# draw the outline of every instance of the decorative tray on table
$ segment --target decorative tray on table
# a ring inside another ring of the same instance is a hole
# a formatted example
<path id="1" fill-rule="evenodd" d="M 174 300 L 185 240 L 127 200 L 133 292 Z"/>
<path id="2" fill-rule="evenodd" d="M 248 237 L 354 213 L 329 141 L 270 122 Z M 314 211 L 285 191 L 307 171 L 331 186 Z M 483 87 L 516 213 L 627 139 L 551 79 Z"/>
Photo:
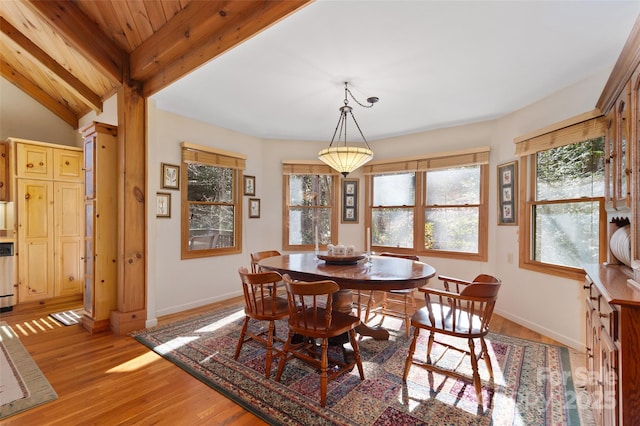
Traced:
<path id="1" fill-rule="evenodd" d="M 354 264 L 366 257 L 365 253 L 353 253 L 355 254 L 343 255 L 338 255 L 318 254 L 317 257 L 322 260 L 323 260 L 328 264 Z"/>

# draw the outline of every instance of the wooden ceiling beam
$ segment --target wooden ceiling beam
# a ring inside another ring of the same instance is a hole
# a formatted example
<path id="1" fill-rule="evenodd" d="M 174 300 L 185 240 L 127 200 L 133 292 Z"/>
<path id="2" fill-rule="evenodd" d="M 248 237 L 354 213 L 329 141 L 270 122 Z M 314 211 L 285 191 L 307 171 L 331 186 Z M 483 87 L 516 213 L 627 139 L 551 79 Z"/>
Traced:
<path id="1" fill-rule="evenodd" d="M 57 62 L 14 27 L 0 15 L 0 28 L 2 32 L 27 53 L 38 63 L 56 76 L 58 81 L 62 84 L 76 96 L 92 109 L 97 112 L 102 112 L 102 101 L 100 97 L 65 68 Z"/>
<path id="2" fill-rule="evenodd" d="M 309 3 L 312 0 L 289 0 L 285 1 L 256 0 L 252 1 L 192 1 L 181 11 L 131 53 L 130 58 L 131 79 L 143 81 L 143 95 L 150 96 L 222 53 L 248 39 Z"/>
<path id="3" fill-rule="evenodd" d="M 97 68 L 115 85 L 123 84 L 123 70 L 127 63 L 127 53 L 121 49 L 86 16 L 76 4 L 70 1 L 58 0 L 29 0 L 24 2 L 34 11 L 44 18 L 72 46 L 78 50 L 82 55 L 92 61 Z"/>
<path id="4" fill-rule="evenodd" d="M 48 94 L 40 87 L 14 69 L 11 65 L 7 63 L 3 56 L 0 60 L 0 72 L 4 78 L 12 83 L 52 112 L 75 129 L 78 129 L 79 118 L 73 111 L 62 104 Z"/>

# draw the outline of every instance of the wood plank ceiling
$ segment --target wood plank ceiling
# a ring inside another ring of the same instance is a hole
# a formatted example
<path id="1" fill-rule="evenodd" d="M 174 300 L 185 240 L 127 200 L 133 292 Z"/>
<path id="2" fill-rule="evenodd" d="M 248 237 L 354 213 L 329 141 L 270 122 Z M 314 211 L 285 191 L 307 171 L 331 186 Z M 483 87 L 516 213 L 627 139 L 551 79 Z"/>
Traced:
<path id="1" fill-rule="evenodd" d="M 104 100 L 114 94 L 123 83 L 139 88 L 144 96 L 149 96 L 184 76 L 193 70 L 301 8 L 312 0 L 261 1 L 247 0 L 136 0 L 132 1 L 112 0 L 0 0 L 0 67 L 2 76 L 39 102 L 74 128 L 78 127 L 79 118 L 92 110 L 100 112 Z"/>

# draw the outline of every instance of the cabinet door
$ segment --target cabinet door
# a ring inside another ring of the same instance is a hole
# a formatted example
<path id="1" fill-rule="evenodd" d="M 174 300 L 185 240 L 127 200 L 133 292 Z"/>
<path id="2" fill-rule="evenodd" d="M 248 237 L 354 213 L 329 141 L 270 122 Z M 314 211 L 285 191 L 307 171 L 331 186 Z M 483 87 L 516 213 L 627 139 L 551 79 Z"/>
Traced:
<path id="1" fill-rule="evenodd" d="M 54 180 L 60 180 L 78 182 L 82 182 L 83 177 L 82 164 L 83 160 L 81 151 L 77 151 L 65 149 L 56 149 L 53 151 L 54 159 Z"/>
<path id="2" fill-rule="evenodd" d="M 91 136 L 84 139 L 84 173 L 85 195 L 85 200 L 90 200 L 95 199 L 95 182 L 94 178 L 95 152 L 95 137 Z"/>
<path id="3" fill-rule="evenodd" d="M 84 309 L 88 316 L 93 317 L 95 312 L 94 287 L 94 264 L 95 260 L 94 251 L 94 244 L 93 246 L 95 231 L 94 210 L 94 201 L 87 201 L 84 206 L 85 231 L 84 262 Z"/>
<path id="4" fill-rule="evenodd" d="M 53 182 L 19 179 L 17 186 L 18 230 L 18 266 L 19 288 L 18 297 L 20 303 L 54 297 L 54 268 L 53 264 L 54 242 L 53 211 Z"/>
<path id="5" fill-rule="evenodd" d="M 56 241 L 55 242 L 56 249 L 54 258 L 55 268 L 55 296 L 63 296 L 81 294 L 83 290 L 84 266 L 82 262 L 84 241 L 83 208 L 83 187 L 81 183 L 55 182 L 54 187 L 54 216 Z"/>
<path id="6" fill-rule="evenodd" d="M 608 334 L 602 329 L 600 337 L 600 349 L 601 353 L 600 357 L 601 365 L 600 374 L 601 374 L 599 382 L 601 394 L 595 403 L 602 405 L 602 424 L 606 426 L 614 426 L 618 425 L 618 375 L 618 351 L 614 342 Z"/>
<path id="7" fill-rule="evenodd" d="M 8 190 L 9 182 L 9 171 L 8 148 L 8 144 L 0 141 L 0 201 L 9 201 L 9 194 Z"/>
<path id="8" fill-rule="evenodd" d="M 53 159 L 53 149 L 49 147 L 20 143 L 16 143 L 16 175 L 20 177 L 46 179 L 52 179 L 53 175 L 53 169 L 52 165 Z"/>

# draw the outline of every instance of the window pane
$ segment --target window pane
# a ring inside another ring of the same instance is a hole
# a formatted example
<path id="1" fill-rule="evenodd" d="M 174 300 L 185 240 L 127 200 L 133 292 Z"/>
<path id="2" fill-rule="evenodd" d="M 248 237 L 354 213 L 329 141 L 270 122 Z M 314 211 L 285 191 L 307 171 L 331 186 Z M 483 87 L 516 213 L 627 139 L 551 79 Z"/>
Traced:
<path id="1" fill-rule="evenodd" d="M 479 208 L 475 207 L 467 207 L 463 208 L 451 208 L 425 209 L 425 228 L 424 226 L 425 249 L 478 253 L 479 215 Z"/>
<path id="2" fill-rule="evenodd" d="M 228 247 L 234 247 L 234 207 L 208 204 L 189 204 L 189 250 L 198 250 Z"/>
<path id="3" fill-rule="evenodd" d="M 404 173 L 400 174 L 389 174 L 373 176 L 373 206 L 413 206 L 415 202 L 415 173 Z"/>
<path id="4" fill-rule="evenodd" d="M 233 203 L 233 169 L 193 163 L 189 163 L 187 168 L 188 174 L 188 201 L 200 201 L 226 203 Z"/>
<path id="5" fill-rule="evenodd" d="M 459 205 L 472 204 L 476 205 L 480 204 L 480 166 L 469 166 L 429 171 L 426 173 L 427 205 Z"/>
<path id="6" fill-rule="evenodd" d="M 552 264 L 574 267 L 580 267 L 586 263 L 598 263 L 599 225 L 599 202 L 577 202 L 573 203 L 533 205 L 533 214 L 535 226 L 534 249 L 534 260 Z"/>
<path id="7" fill-rule="evenodd" d="M 413 208 L 387 208 L 383 209 L 372 209 L 372 245 L 380 246 L 404 248 L 413 248 L 413 233 L 414 219 Z"/>
<path id="8" fill-rule="evenodd" d="M 536 156 L 536 200 L 558 200 L 585 197 L 601 197 L 604 193 L 604 137 L 592 140 L 563 146 L 540 152 Z"/>
<path id="9" fill-rule="evenodd" d="M 289 245 L 315 245 L 315 226 L 318 225 L 318 244 L 329 244 L 331 241 L 331 208 L 311 208 L 291 207 L 289 210 Z"/>
<path id="10" fill-rule="evenodd" d="M 332 198 L 331 191 L 331 181 L 332 177 L 327 175 L 289 175 L 290 193 L 290 205 L 295 206 L 330 206 Z"/>

